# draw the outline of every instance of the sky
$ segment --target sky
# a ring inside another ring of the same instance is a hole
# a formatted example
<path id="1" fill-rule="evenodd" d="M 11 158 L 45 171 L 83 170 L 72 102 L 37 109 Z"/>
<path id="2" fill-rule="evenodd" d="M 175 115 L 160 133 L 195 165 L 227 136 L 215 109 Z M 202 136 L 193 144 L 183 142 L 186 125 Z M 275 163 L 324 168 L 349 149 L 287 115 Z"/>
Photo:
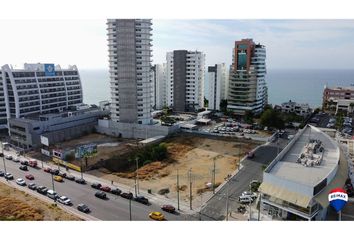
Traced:
<path id="1" fill-rule="evenodd" d="M 244 38 L 253 38 L 255 42 L 266 46 L 267 56 L 266 62 L 268 69 L 354 69 L 354 20 L 209 20 L 205 19 L 197 20 L 167 20 L 153 19 L 153 63 L 164 63 L 166 52 L 181 49 L 203 51 L 206 55 L 206 66 L 224 62 L 229 66 L 232 58 L 232 50 L 235 41 Z M 105 19 L 81 20 L 75 20 L 0 20 L 0 27 L 2 34 L 0 49 L 0 65 L 9 64 L 20 66 L 24 63 L 40 62 L 55 63 L 64 66 L 75 64 L 81 69 L 108 69 L 108 52 Z"/>

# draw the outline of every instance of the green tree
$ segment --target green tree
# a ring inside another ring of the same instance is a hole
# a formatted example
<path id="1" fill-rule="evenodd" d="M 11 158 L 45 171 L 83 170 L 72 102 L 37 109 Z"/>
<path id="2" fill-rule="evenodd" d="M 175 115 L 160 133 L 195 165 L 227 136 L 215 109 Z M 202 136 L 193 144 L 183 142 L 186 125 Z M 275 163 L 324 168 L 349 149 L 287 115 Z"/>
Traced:
<path id="1" fill-rule="evenodd" d="M 253 119 L 254 115 L 252 111 L 247 110 L 245 113 L 244 117 L 243 118 L 245 122 L 249 124 L 253 124 Z"/>
<path id="2" fill-rule="evenodd" d="M 283 129 L 284 127 L 284 122 L 279 113 L 273 109 L 268 109 L 262 113 L 260 120 L 260 122 L 263 126 L 272 127 L 279 129 Z"/>
<path id="3" fill-rule="evenodd" d="M 208 102 L 209 104 L 208 98 L 207 100 L 204 96 L 204 107 L 208 107 Z"/>

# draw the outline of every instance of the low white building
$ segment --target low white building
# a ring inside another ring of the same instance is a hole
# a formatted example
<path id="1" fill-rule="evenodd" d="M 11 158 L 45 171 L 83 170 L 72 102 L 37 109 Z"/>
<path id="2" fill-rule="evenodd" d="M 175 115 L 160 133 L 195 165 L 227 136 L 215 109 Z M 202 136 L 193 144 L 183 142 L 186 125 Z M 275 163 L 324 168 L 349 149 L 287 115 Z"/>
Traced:
<path id="1" fill-rule="evenodd" d="M 311 114 L 312 110 L 308 104 L 297 103 L 290 100 L 287 102 L 281 104 L 280 109 L 282 112 L 289 113 L 294 113 L 301 116 L 305 116 Z"/>

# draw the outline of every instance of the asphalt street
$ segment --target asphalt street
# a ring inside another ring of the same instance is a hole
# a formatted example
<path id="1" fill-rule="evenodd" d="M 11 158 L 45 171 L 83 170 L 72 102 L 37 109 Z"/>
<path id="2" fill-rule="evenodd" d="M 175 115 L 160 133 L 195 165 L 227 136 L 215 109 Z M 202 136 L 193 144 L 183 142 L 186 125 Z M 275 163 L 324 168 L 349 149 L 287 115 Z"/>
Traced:
<path id="1" fill-rule="evenodd" d="M 108 193 L 107 192 L 108 200 L 103 200 L 96 197 L 94 195 L 97 190 L 92 188 L 89 183 L 85 185 L 82 185 L 70 180 L 64 179 L 64 182 L 58 182 L 54 181 L 54 187 L 56 192 L 60 195 L 64 195 L 71 199 L 73 204 L 72 208 L 76 208 L 79 203 L 83 203 L 89 206 L 91 210 L 90 215 L 101 220 L 123 220 L 130 221 L 129 200 L 123 198 L 119 196 Z M 26 183 L 34 182 L 38 185 L 43 185 L 52 190 L 52 181 L 51 174 L 44 172 L 43 169 L 36 169 L 28 167 L 29 171 L 23 171 L 19 169 L 20 163 L 16 163 L 13 161 L 5 159 L 6 170 L 14 176 L 13 183 L 17 178 L 21 178 L 25 179 Z M 166 220 L 189 220 L 187 216 L 182 214 L 171 214 L 160 210 L 160 206 L 154 203 L 148 206 L 131 200 L 131 210 L 132 220 L 151 220 L 148 216 L 151 211 L 160 211 L 165 215 Z M 25 178 L 26 173 L 34 175 L 35 179 L 31 181 Z M 2 158 L 0 158 L 0 170 L 4 170 Z M 6 155 L 9 152 L 5 152 Z M 34 193 L 38 193 L 35 190 Z"/>
<path id="2" fill-rule="evenodd" d="M 229 196 L 229 200 L 228 205 L 229 212 L 235 211 L 239 205 L 238 198 L 243 191 L 249 191 L 249 185 L 252 180 L 257 180 L 262 181 L 262 176 L 263 170 L 262 166 L 267 166 L 286 145 L 288 140 L 283 139 L 279 139 L 279 141 L 265 145 L 260 146 L 255 152 L 255 157 L 251 159 L 246 158 L 242 162 L 242 167 L 237 174 L 230 178 L 228 182 L 210 199 L 206 203 L 201 209 L 200 213 L 195 217 L 201 220 L 224 220 L 226 216 L 226 204 L 227 196 Z"/>

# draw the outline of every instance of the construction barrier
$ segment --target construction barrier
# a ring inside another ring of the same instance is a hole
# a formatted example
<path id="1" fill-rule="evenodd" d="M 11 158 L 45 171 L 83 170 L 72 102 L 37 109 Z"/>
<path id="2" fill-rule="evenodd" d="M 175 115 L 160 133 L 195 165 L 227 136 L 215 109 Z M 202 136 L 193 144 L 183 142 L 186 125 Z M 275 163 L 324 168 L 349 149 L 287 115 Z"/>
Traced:
<path id="1" fill-rule="evenodd" d="M 78 166 L 67 162 L 55 157 L 53 157 L 52 160 L 54 162 L 57 164 L 60 164 L 61 165 L 77 171 L 81 172 L 81 167 Z"/>

